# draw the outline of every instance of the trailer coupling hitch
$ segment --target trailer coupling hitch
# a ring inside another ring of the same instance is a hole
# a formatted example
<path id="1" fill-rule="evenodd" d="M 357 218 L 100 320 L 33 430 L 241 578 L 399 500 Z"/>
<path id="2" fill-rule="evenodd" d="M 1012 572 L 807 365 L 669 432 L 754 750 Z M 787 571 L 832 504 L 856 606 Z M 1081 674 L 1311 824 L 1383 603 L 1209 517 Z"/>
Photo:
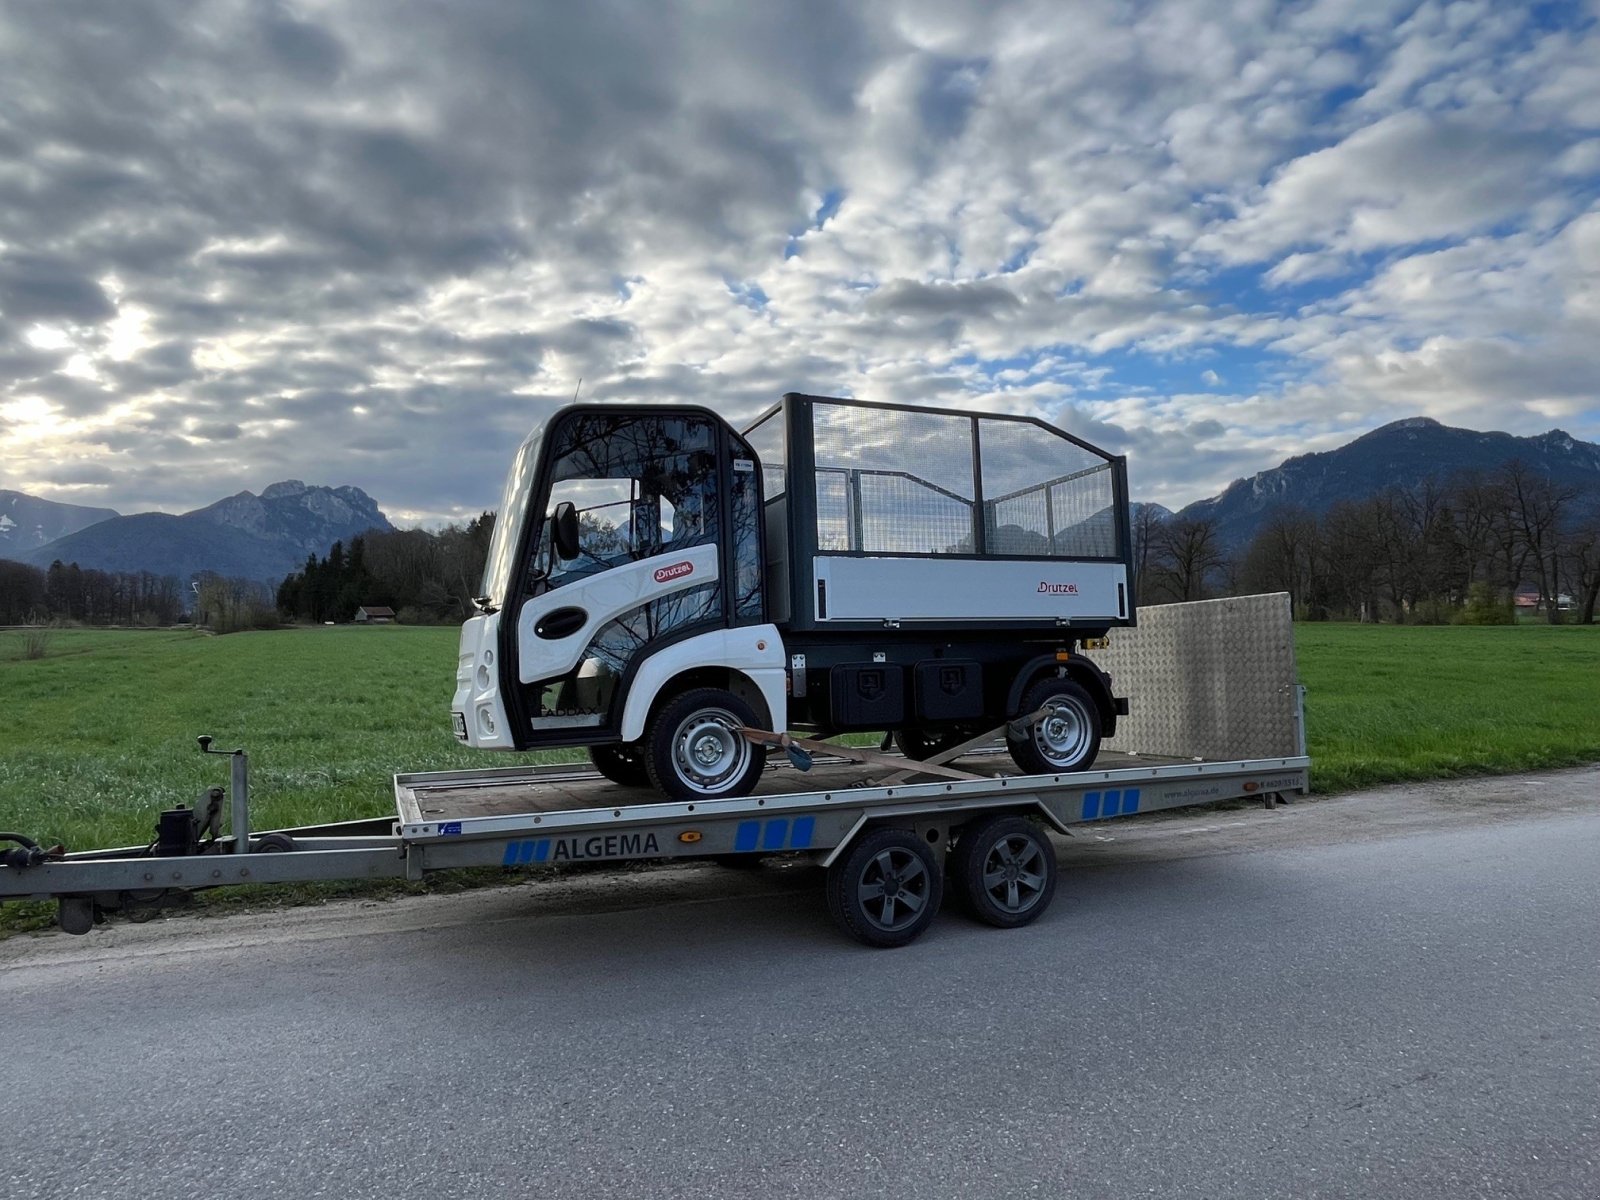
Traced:
<path id="1" fill-rule="evenodd" d="M 42 848 L 32 839 L 18 833 L 0 832 L 0 843 L 6 842 L 15 843 L 15 848 L 0 851 L 0 866 L 22 869 L 37 866 L 50 861 L 57 861 L 65 857 L 65 847 L 61 843 L 49 848 Z"/>

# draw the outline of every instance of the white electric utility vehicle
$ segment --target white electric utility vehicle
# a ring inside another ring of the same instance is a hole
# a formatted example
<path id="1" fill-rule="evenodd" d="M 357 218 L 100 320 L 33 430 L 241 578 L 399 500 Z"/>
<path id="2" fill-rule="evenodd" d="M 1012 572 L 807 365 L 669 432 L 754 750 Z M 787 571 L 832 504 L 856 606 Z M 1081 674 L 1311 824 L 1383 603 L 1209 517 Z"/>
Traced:
<path id="1" fill-rule="evenodd" d="M 737 797 L 756 786 L 769 745 L 741 731 L 891 731 L 908 758 L 925 759 L 1010 721 L 1009 752 L 1025 774 L 1086 770 L 1126 709 L 1108 678 L 1082 651 L 1133 620 L 1125 461 L 1035 419 L 790 394 L 741 434 L 703 407 L 619 404 L 568 406 L 532 432 L 515 457 L 500 506 L 479 609 L 462 630 L 453 716 L 457 738 L 483 750 L 587 747 L 597 771 L 620 784 L 650 784 L 672 799 Z"/>

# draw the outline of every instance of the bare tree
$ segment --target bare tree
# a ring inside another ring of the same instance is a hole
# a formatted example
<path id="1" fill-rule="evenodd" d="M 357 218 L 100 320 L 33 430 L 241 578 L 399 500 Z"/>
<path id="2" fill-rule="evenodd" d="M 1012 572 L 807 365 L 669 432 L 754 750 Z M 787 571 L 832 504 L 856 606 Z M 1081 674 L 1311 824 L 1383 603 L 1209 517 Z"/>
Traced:
<path id="1" fill-rule="evenodd" d="M 1155 570 L 1174 599 L 1181 601 L 1206 599 L 1209 578 L 1221 569 L 1226 561 L 1213 520 L 1175 517 L 1161 523 L 1156 537 L 1155 552 Z"/>
<path id="2" fill-rule="evenodd" d="M 1513 459 L 1497 472 L 1497 481 L 1504 498 L 1507 522 L 1512 536 L 1520 542 L 1525 570 L 1531 569 L 1549 622 L 1556 625 L 1561 619 L 1559 607 L 1559 545 L 1563 515 L 1582 490 L 1574 486 L 1556 484 L 1549 476 L 1538 473 L 1521 459 Z"/>
<path id="3" fill-rule="evenodd" d="M 1285 591 L 1290 594 L 1293 612 L 1302 617 L 1313 615 L 1320 606 L 1320 561 L 1322 557 L 1321 536 L 1315 518 L 1302 507 L 1283 505 L 1270 513 L 1244 554 L 1239 573 L 1241 586 L 1251 591 Z"/>

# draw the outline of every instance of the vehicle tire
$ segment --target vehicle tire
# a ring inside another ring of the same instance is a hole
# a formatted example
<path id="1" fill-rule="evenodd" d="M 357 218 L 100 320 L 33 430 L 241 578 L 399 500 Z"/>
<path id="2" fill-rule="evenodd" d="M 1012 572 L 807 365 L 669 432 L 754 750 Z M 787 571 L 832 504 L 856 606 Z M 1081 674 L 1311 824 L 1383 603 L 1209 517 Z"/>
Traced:
<path id="1" fill-rule="evenodd" d="M 592 764 L 603 777 L 621 786 L 646 788 L 651 786 L 651 781 L 644 757 L 638 745 L 620 744 L 589 746 L 588 753 Z"/>
<path id="2" fill-rule="evenodd" d="M 948 863 L 951 882 L 968 912 L 978 920 L 995 927 L 1012 928 L 1027 924 L 1041 916 L 1053 899 L 1058 873 L 1054 848 L 1045 831 L 1034 821 L 1016 815 L 997 815 L 973 820 L 961 833 Z"/>
<path id="3" fill-rule="evenodd" d="M 754 789 L 765 763 L 766 750 L 741 736 L 740 727 L 760 725 L 749 705 L 724 689 L 694 688 L 679 695 L 664 704 L 651 721 L 644 743 L 643 754 L 651 783 L 667 797 L 677 800 L 699 800 L 746 796 Z"/>
<path id="4" fill-rule="evenodd" d="M 1052 703 L 1056 711 L 1042 718 L 1020 737 L 1007 731 L 1008 748 L 1015 762 L 1025 774 L 1045 774 L 1085 770 L 1091 766 L 1099 751 L 1102 727 L 1100 710 L 1094 699 L 1082 685 L 1065 678 L 1047 678 L 1034 684 L 1024 692 L 1020 715 L 1027 715 Z"/>
<path id="5" fill-rule="evenodd" d="M 968 736 L 959 731 L 944 730 L 934 731 L 915 728 L 894 731 L 893 737 L 895 744 L 906 758 L 916 761 L 924 761 L 966 740 Z"/>
<path id="6" fill-rule="evenodd" d="M 881 948 L 899 947 L 912 941 L 925 930 L 938 911 L 944 889 L 939 861 L 931 847 L 913 832 L 897 829 L 881 829 L 864 833 L 849 850 L 829 868 L 825 888 L 831 917 L 847 935 L 869 946 Z"/>
<path id="7" fill-rule="evenodd" d="M 252 840 L 250 847 L 250 853 L 282 853 L 295 851 L 297 847 L 292 836 L 279 832 L 271 832 Z"/>

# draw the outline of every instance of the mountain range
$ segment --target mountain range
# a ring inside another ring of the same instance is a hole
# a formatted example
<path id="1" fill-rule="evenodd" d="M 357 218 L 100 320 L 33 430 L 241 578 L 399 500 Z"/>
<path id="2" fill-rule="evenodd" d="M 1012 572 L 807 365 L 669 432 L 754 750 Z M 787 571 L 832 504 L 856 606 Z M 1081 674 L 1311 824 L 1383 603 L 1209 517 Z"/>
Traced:
<path id="1" fill-rule="evenodd" d="M 45 500 L 16 491 L 0 489 L 0 558 L 19 559 L 28 552 L 91 525 L 120 516 L 115 510 L 87 507 Z"/>
<path id="2" fill-rule="evenodd" d="M 111 512 L 58 504 L 54 508 L 75 510 L 59 517 L 68 524 L 79 521 L 72 531 L 19 553 L 0 545 L 0 555 L 44 567 L 56 560 L 113 572 L 148 572 L 186 579 L 204 570 L 274 584 L 303 565 L 309 554 L 325 555 L 335 541 L 347 541 L 369 529 L 390 530 L 394 528 L 370 496 L 358 488 L 309 486 L 297 479 L 271 484 L 259 496 L 247 490 L 182 515 L 147 513 L 123 516 Z M 77 519 L 87 513 L 109 514 L 91 523 Z"/>
<path id="3" fill-rule="evenodd" d="M 1193 503 L 1179 510 L 1178 517 L 1214 520 L 1220 543 L 1237 549 L 1250 541 L 1269 512 L 1283 505 L 1293 505 L 1320 516 L 1338 502 L 1365 499 L 1392 485 L 1409 486 L 1429 477 L 1444 479 L 1460 471 L 1491 471 L 1516 458 L 1558 484 L 1600 489 L 1600 444 L 1578 441 L 1560 429 L 1529 437 L 1448 427 L 1430 418 L 1414 417 L 1384 425 L 1335 450 L 1292 457 L 1275 468 L 1233 482 L 1220 495 Z"/>
<path id="4" fill-rule="evenodd" d="M 180 516 L 152 512 L 123 517 L 111 510 L 57 503 L 0 489 L 0 556 L 44 567 L 56 559 L 102 570 L 145 571 L 187 578 L 202 570 L 274 584 L 302 567 L 308 554 L 324 555 L 335 541 L 347 541 L 369 529 L 393 529 L 375 501 L 359 488 L 309 486 L 295 479 L 269 485 L 259 496 L 245 491 Z M 1291 457 L 1277 467 L 1231 483 L 1220 495 L 1187 505 L 1176 516 L 1214 520 L 1221 544 L 1234 550 L 1248 543 L 1270 511 L 1289 503 L 1320 516 L 1337 502 L 1362 500 L 1392 485 L 1409 485 L 1428 477 L 1444 478 L 1463 470 L 1490 471 L 1516 458 L 1560 484 L 1576 484 L 1600 492 L 1600 445 L 1577 440 L 1559 429 L 1531 437 L 1454 428 L 1420 417 L 1395 421 L 1334 450 Z M 1163 519 L 1172 514 L 1155 504 L 1145 506 Z"/>

